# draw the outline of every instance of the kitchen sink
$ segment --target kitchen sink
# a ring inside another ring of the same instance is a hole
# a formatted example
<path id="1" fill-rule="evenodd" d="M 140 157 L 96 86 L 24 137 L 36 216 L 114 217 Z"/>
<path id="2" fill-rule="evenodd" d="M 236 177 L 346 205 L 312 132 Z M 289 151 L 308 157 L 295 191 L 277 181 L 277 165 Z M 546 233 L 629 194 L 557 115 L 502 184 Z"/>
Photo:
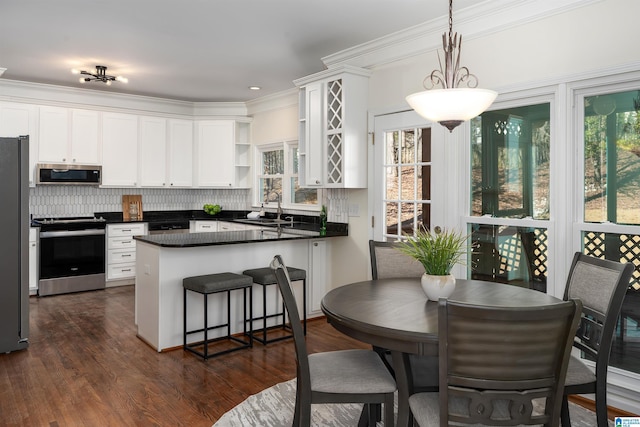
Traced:
<path id="1" fill-rule="evenodd" d="M 259 224 L 287 224 L 291 222 L 291 221 L 281 219 L 269 218 L 260 218 L 256 219 L 250 219 L 242 220 L 243 222 Z"/>

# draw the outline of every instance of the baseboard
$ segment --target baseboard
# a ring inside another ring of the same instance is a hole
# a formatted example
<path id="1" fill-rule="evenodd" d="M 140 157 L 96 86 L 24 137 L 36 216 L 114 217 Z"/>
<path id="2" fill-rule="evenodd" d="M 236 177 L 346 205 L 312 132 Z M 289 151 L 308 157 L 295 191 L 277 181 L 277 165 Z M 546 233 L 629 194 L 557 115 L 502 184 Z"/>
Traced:
<path id="1" fill-rule="evenodd" d="M 595 413 L 596 410 L 595 405 L 595 401 L 579 395 L 569 395 L 568 400 L 589 410 Z M 608 406 L 608 417 L 611 421 L 617 417 L 633 417 L 637 415 L 614 407 Z"/>

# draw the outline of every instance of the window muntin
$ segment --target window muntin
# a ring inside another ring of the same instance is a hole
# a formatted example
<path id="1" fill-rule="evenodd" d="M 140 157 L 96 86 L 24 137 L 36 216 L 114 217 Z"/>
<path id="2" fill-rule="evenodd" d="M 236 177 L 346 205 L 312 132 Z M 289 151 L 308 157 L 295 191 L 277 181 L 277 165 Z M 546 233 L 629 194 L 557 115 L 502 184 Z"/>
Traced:
<path id="1" fill-rule="evenodd" d="M 471 121 L 471 216 L 489 215 L 504 218 L 518 218 L 549 219 L 550 206 L 549 199 L 550 129 L 550 103 L 511 108 L 486 112 Z"/>

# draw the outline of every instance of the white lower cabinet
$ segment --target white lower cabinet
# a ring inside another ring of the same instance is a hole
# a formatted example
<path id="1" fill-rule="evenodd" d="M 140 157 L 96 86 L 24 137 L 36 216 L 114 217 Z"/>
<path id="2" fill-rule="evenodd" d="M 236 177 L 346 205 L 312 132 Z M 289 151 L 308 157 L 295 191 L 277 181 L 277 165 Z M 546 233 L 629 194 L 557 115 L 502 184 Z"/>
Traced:
<path id="1" fill-rule="evenodd" d="M 327 240 L 311 240 L 309 243 L 309 271 L 307 272 L 308 290 L 308 313 L 312 316 L 322 314 L 321 309 L 321 301 L 327 291 L 327 285 L 328 279 L 327 272 L 330 271 L 328 264 L 327 249 Z"/>
<path id="2" fill-rule="evenodd" d="M 136 243 L 133 236 L 146 234 L 147 228 L 147 223 L 122 223 L 118 224 L 107 224 L 107 254 L 106 277 L 107 282 L 125 280 L 132 282 L 135 277 L 136 271 Z"/>
<path id="3" fill-rule="evenodd" d="M 221 232 L 224 231 L 243 231 L 247 229 L 247 225 L 245 224 L 232 222 L 222 221 L 218 221 L 218 227 L 217 231 Z"/>
<path id="4" fill-rule="evenodd" d="M 196 220 L 194 221 L 190 221 L 190 233 L 210 232 L 214 232 L 218 231 L 218 221 L 206 220 Z"/>

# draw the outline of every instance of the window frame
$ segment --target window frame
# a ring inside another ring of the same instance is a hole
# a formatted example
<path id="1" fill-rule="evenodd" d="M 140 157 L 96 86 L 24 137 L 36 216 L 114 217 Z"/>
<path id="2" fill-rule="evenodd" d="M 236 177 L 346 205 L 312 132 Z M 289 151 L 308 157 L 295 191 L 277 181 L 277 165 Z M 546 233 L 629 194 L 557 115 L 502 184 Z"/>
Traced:
<path id="1" fill-rule="evenodd" d="M 254 159 L 254 189 L 252 199 L 252 203 L 254 207 L 277 208 L 277 202 L 266 202 L 260 199 L 262 193 L 262 189 L 260 185 L 260 179 L 267 176 L 261 173 L 262 169 L 262 154 L 267 151 L 271 151 L 284 150 L 284 174 L 268 175 L 270 177 L 276 177 L 282 179 L 282 188 L 281 207 L 290 209 L 314 211 L 320 211 L 321 206 L 322 194 L 320 189 L 315 189 L 317 192 L 317 204 L 308 204 L 294 203 L 291 198 L 292 190 L 291 182 L 292 178 L 299 177 L 299 172 L 294 174 L 293 167 L 294 167 L 293 156 L 296 148 L 300 148 L 297 140 L 286 140 L 286 141 L 256 145 L 254 148 L 255 152 Z"/>
<path id="2" fill-rule="evenodd" d="M 558 261 L 556 255 L 559 249 L 557 243 L 563 240 L 557 234 L 561 227 L 557 227 L 557 213 L 564 210 L 563 202 L 555 195 L 562 185 L 556 178 L 559 174 L 558 167 L 563 164 L 565 156 L 558 131 L 558 110 L 557 106 L 560 100 L 557 86 L 550 86 L 524 91 L 518 91 L 502 94 L 487 111 L 499 110 L 548 103 L 550 107 L 550 130 L 551 138 L 550 149 L 549 184 L 550 206 L 549 219 L 534 219 L 530 217 L 520 218 L 510 218 L 494 217 L 489 215 L 477 216 L 471 215 L 472 203 L 471 169 L 472 165 L 470 144 L 471 134 L 471 127 L 467 121 L 464 127 L 466 147 L 463 151 L 464 161 L 464 179 L 461 184 L 465 187 L 462 193 L 466 195 L 460 220 L 462 229 L 467 230 L 474 224 L 492 226 L 536 228 L 542 228 L 547 230 L 547 248 L 548 252 L 547 267 L 547 294 L 562 297 L 565 279 L 558 280 L 560 275 L 565 273 L 557 268 Z M 470 278 L 471 270 L 467 264 L 466 278 Z"/>

